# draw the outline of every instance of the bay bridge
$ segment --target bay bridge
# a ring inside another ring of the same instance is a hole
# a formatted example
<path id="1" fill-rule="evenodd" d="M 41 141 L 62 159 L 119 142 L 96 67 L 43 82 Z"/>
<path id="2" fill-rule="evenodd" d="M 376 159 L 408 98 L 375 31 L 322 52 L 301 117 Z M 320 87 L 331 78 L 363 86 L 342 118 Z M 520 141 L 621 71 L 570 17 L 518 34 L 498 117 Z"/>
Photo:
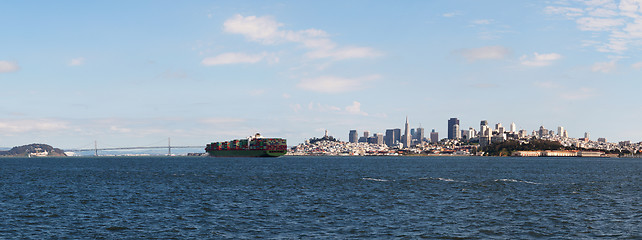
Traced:
<path id="1" fill-rule="evenodd" d="M 97 156 L 99 151 L 109 151 L 132 150 L 139 150 L 162 149 L 167 149 L 167 155 L 172 155 L 172 149 L 204 149 L 205 145 L 180 146 L 171 146 L 171 142 L 169 137 L 167 140 L 167 145 L 163 146 L 151 146 L 129 147 L 131 146 L 123 147 L 111 147 L 113 146 L 105 147 L 98 147 L 98 142 L 94 141 L 94 147 L 87 147 L 87 146 L 79 148 L 71 149 L 63 149 L 64 152 L 72 152 L 76 153 L 81 152 L 94 152 L 94 155 Z"/>

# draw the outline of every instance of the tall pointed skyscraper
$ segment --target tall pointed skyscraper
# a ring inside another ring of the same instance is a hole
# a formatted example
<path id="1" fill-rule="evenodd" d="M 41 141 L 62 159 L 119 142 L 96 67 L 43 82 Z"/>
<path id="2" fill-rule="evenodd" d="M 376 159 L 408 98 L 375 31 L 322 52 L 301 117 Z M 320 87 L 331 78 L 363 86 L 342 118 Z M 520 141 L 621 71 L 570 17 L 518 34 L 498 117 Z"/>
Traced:
<path id="1" fill-rule="evenodd" d="M 410 132 L 409 128 L 408 117 L 406 117 L 406 121 L 405 126 L 404 136 L 402 141 L 403 145 L 404 148 L 408 148 L 410 147 L 411 139 Z"/>

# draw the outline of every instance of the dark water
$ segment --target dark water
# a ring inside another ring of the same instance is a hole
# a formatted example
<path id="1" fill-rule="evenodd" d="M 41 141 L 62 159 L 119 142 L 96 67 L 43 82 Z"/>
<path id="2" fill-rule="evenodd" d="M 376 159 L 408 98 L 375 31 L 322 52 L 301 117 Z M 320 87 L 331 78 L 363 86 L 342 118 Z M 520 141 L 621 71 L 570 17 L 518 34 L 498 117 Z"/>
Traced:
<path id="1" fill-rule="evenodd" d="M 196 238 L 200 239 L 287 238 L 303 239 L 316 238 L 480 238 L 520 239 L 539 238 L 571 239 L 588 238 L 642 238 L 642 159 L 535 158 L 415 157 L 284 157 L 276 159 L 238 159 L 171 157 L 151 157 L 147 158 L 92 158 L 0 159 L 0 238 L 56 238 L 85 239 Z"/>

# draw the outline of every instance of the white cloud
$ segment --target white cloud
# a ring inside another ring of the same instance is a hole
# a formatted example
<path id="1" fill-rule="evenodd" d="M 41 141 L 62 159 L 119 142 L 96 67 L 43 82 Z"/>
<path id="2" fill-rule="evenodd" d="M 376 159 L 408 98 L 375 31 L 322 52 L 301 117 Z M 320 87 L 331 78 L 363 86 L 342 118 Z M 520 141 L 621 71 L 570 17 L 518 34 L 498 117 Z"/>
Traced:
<path id="1" fill-rule="evenodd" d="M 348 48 L 336 49 L 338 50 L 330 49 L 322 49 L 310 52 L 305 55 L 312 59 L 327 58 L 332 58 L 336 60 L 340 60 L 354 58 L 367 58 L 380 56 L 381 54 L 371 48 L 363 47 L 346 47 Z"/>
<path id="2" fill-rule="evenodd" d="M 291 104 L 290 107 L 294 112 L 297 112 L 301 110 L 302 108 L 303 107 L 299 104 Z"/>
<path id="3" fill-rule="evenodd" d="M 607 31 L 615 29 L 619 26 L 624 25 L 624 21 L 621 19 L 598 18 L 589 17 L 585 17 L 583 18 L 579 18 L 576 22 L 580 30 L 585 31 Z"/>
<path id="4" fill-rule="evenodd" d="M 367 116 L 368 114 L 362 111 L 361 110 L 361 103 L 356 101 L 353 101 L 352 105 L 346 106 L 345 109 L 346 112 L 351 114 Z"/>
<path id="5" fill-rule="evenodd" d="M 567 92 L 562 94 L 561 97 L 568 100 L 579 100 L 591 98 L 597 95 L 595 89 L 587 88 L 580 88 L 580 89 Z"/>
<path id="6" fill-rule="evenodd" d="M 613 60 L 609 62 L 599 62 L 594 64 L 591 68 L 591 69 L 593 72 L 597 72 L 608 73 L 614 71 L 616 68 L 616 63 L 618 63 L 614 60 Z"/>
<path id="7" fill-rule="evenodd" d="M 562 57 L 561 55 L 556 53 L 540 54 L 536 52 L 535 52 L 533 57 L 529 58 L 527 55 L 523 55 L 520 59 L 522 65 L 531 66 L 547 66 L 553 63 L 553 61 L 560 59 Z"/>
<path id="8" fill-rule="evenodd" d="M 462 14 L 459 12 L 450 12 L 442 14 L 443 17 L 447 17 L 448 18 L 460 15 Z"/>
<path id="9" fill-rule="evenodd" d="M 248 40 L 258 42 L 264 44 L 276 44 L 286 42 L 300 43 L 302 47 L 310 51 L 305 55 L 312 59 L 329 58 L 335 60 L 339 60 L 355 58 L 370 58 L 379 56 L 382 54 L 372 48 L 362 47 L 337 47 L 337 44 L 333 42 L 325 31 L 317 29 L 307 29 L 298 31 L 286 30 L 280 29 L 285 25 L 278 22 L 269 16 L 258 17 L 254 16 L 245 17 L 238 14 L 224 22 L 224 31 L 231 33 L 244 35 Z"/>
<path id="10" fill-rule="evenodd" d="M 594 43 L 587 45 L 595 47 L 597 51 L 613 53 L 622 53 L 628 50 L 632 46 L 637 46 L 642 45 L 642 1 L 638 0 L 621 0 L 618 5 L 614 0 L 590 0 L 586 1 L 573 1 L 574 7 L 567 7 L 568 2 L 564 3 L 559 3 L 555 4 L 565 6 L 550 6 L 546 7 L 545 12 L 549 14 L 559 15 L 563 15 L 570 19 L 575 21 L 579 30 L 594 32 L 589 41 Z"/>
<path id="11" fill-rule="evenodd" d="M 632 64 L 632 67 L 636 69 L 642 69 L 642 62 L 639 62 Z"/>
<path id="12" fill-rule="evenodd" d="M 85 60 L 83 57 L 79 57 L 77 58 L 71 59 L 68 65 L 71 66 L 79 66 L 84 64 Z"/>
<path id="13" fill-rule="evenodd" d="M 493 20 L 485 19 L 479 19 L 477 20 L 473 20 L 472 23 L 476 25 L 487 25 L 491 23 L 492 21 Z"/>
<path id="14" fill-rule="evenodd" d="M 216 56 L 203 59 L 201 63 L 204 65 L 209 66 L 229 64 L 248 63 L 256 63 L 264 59 L 267 55 L 266 53 L 251 55 L 243 53 L 235 53 L 232 52 L 228 53 L 224 53 Z"/>
<path id="15" fill-rule="evenodd" d="M 479 60 L 498 60 L 503 59 L 509 56 L 511 51 L 507 48 L 502 46 L 486 46 L 484 47 L 467 49 L 463 49 L 457 50 L 454 53 L 459 55 L 463 57 L 467 60 L 471 62 Z"/>
<path id="16" fill-rule="evenodd" d="M 62 121 L 58 120 L 46 119 L 24 119 L 22 120 L 0 120 L 0 133 L 23 133 L 41 131 L 57 131 L 69 129 L 69 123 Z"/>
<path id="17" fill-rule="evenodd" d="M 111 131 L 119 133 L 130 133 L 133 131 L 129 128 L 123 128 L 115 126 L 111 126 L 110 129 Z"/>
<path id="18" fill-rule="evenodd" d="M 341 108 L 335 106 L 318 103 L 310 102 L 308 105 L 308 110 L 322 112 L 340 112 L 341 110 Z"/>
<path id="19" fill-rule="evenodd" d="M 338 93 L 361 90 L 366 87 L 368 83 L 375 80 L 381 77 L 378 75 L 371 75 L 366 77 L 354 78 L 346 78 L 331 76 L 324 76 L 316 78 L 304 79 L 297 84 L 297 88 L 298 87 L 305 90 L 318 92 L 325 93 Z"/>
<path id="20" fill-rule="evenodd" d="M 270 16 L 259 17 L 253 16 L 244 17 L 238 14 L 233 17 L 225 21 L 223 25 L 226 32 L 245 35 L 250 40 L 268 44 L 274 43 L 282 37 L 283 32 L 278 30 L 283 24 L 277 22 Z"/>
<path id="21" fill-rule="evenodd" d="M 567 17 L 571 18 L 575 17 L 582 16 L 584 12 L 581 8 L 565 7 L 564 7 L 549 6 L 545 8 L 545 12 L 549 14 L 561 15 L 565 15 Z"/>
<path id="22" fill-rule="evenodd" d="M 7 61 L 0 61 L 0 73 L 14 72 L 19 70 L 20 68 L 16 63 Z"/>

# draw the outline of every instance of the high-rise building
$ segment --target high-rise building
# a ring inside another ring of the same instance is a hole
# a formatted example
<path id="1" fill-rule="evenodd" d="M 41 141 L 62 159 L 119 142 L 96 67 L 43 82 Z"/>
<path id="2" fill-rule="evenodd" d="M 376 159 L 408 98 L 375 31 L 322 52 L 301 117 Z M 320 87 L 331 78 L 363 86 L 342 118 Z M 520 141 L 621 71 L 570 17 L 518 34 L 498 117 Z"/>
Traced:
<path id="1" fill-rule="evenodd" d="M 416 135 L 416 129 L 412 128 L 411 130 L 410 128 L 410 133 L 411 139 L 415 139 Z"/>
<path id="2" fill-rule="evenodd" d="M 375 140 L 376 138 L 375 143 L 375 144 L 379 145 L 383 145 L 384 143 L 384 135 L 381 133 L 377 133 L 375 134 L 374 135 Z"/>
<path id="3" fill-rule="evenodd" d="M 358 135 L 357 130 L 350 130 L 349 137 L 349 142 L 352 143 L 357 143 L 358 139 Z"/>
<path id="4" fill-rule="evenodd" d="M 516 125 L 513 121 L 510 126 L 510 132 L 513 133 L 517 133 Z"/>
<path id="5" fill-rule="evenodd" d="M 461 130 L 460 133 L 461 131 L 460 135 L 462 139 L 469 140 L 471 138 L 470 135 L 470 130 Z"/>
<path id="6" fill-rule="evenodd" d="M 439 140 L 438 132 L 434 131 L 436 130 L 434 129 L 433 128 L 430 134 L 430 137 L 431 143 L 437 143 Z"/>
<path id="7" fill-rule="evenodd" d="M 501 123 L 497 123 L 495 126 L 495 131 L 499 131 L 500 128 L 504 128 L 503 127 Z"/>
<path id="8" fill-rule="evenodd" d="M 585 132 L 584 136 L 585 140 L 585 141 L 589 141 L 590 139 L 590 133 L 589 132 Z"/>
<path id="9" fill-rule="evenodd" d="M 410 147 L 411 139 L 409 127 L 408 121 L 408 117 L 406 117 L 405 129 L 404 133 L 403 142 L 402 140 L 403 146 L 404 148 L 408 148 Z"/>
<path id="10" fill-rule="evenodd" d="M 548 136 L 548 130 L 546 129 L 542 126 L 541 125 L 538 132 L 538 136 L 540 139 L 546 137 L 544 136 Z"/>
<path id="11" fill-rule="evenodd" d="M 401 129 L 397 128 L 395 129 L 394 130 L 394 137 L 395 135 L 394 142 L 396 144 L 401 142 Z"/>
<path id="12" fill-rule="evenodd" d="M 561 137 L 568 138 L 568 134 L 567 130 L 564 130 L 563 136 Z"/>
<path id="13" fill-rule="evenodd" d="M 607 142 L 606 138 L 599 138 L 596 140 L 600 143 L 606 143 Z"/>
<path id="14" fill-rule="evenodd" d="M 423 143 L 424 135 L 425 133 L 424 128 L 420 127 L 416 129 L 416 134 L 415 132 L 416 139 L 418 144 L 422 144 Z"/>
<path id="15" fill-rule="evenodd" d="M 468 131 L 469 131 L 469 139 L 476 138 L 477 136 L 477 134 L 476 129 L 475 129 L 471 127 L 470 127 Z"/>
<path id="16" fill-rule="evenodd" d="M 456 118 L 450 118 L 448 121 L 448 139 L 456 139 L 457 136 L 459 132 L 459 129 L 455 130 L 454 127 L 455 125 L 459 125 L 459 120 Z"/>
<path id="17" fill-rule="evenodd" d="M 369 139 L 370 132 L 368 131 L 364 131 L 363 136 L 363 137 L 367 139 L 368 137 Z"/>
<path id="18" fill-rule="evenodd" d="M 395 140 L 396 139 L 395 132 L 397 132 L 393 129 L 387 129 L 386 132 L 386 136 L 385 134 L 384 140 L 385 144 L 390 147 L 396 144 Z"/>
<path id="19" fill-rule="evenodd" d="M 487 133 L 488 127 L 488 121 L 484 120 L 483 119 L 480 123 L 480 131 L 479 135 L 482 136 L 486 136 L 489 134 Z"/>
<path id="20" fill-rule="evenodd" d="M 453 132 L 454 138 L 452 139 L 461 139 L 461 132 L 459 126 L 459 124 L 455 124 L 453 127 Z"/>
<path id="21" fill-rule="evenodd" d="M 564 130 L 565 132 L 564 127 L 560 126 L 558 126 L 558 132 L 557 130 L 558 136 L 563 137 L 564 132 Z"/>

